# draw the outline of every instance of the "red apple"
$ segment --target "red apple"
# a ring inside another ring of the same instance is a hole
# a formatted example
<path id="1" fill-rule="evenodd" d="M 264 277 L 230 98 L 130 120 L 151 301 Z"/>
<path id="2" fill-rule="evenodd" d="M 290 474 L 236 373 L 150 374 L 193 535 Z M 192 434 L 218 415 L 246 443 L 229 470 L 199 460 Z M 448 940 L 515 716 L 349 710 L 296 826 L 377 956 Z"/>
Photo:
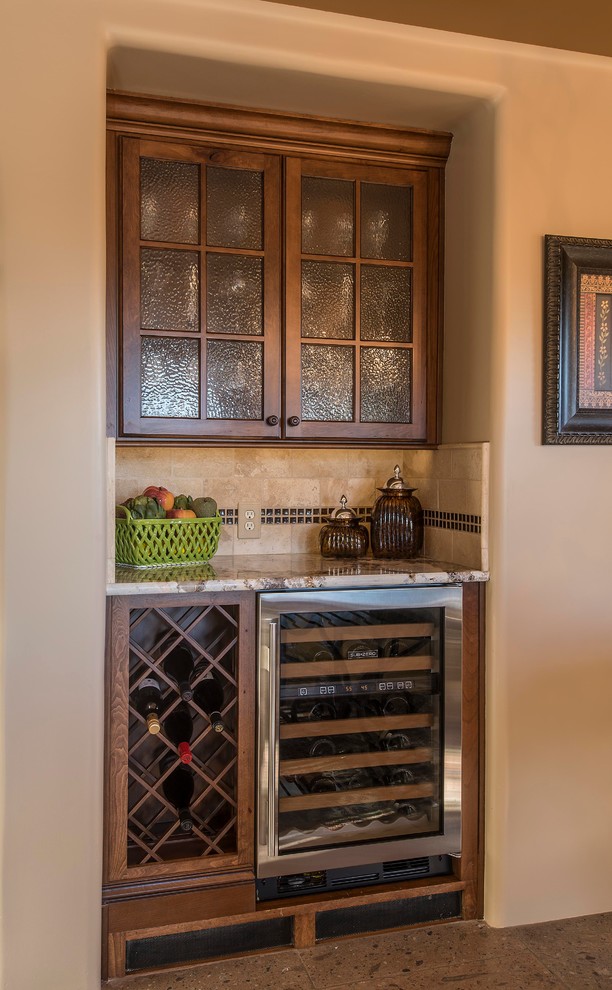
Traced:
<path id="1" fill-rule="evenodd" d="M 149 486 L 142 494 L 155 499 L 162 508 L 168 513 L 168 510 L 171 510 L 174 504 L 174 495 L 169 490 L 162 486 Z"/>

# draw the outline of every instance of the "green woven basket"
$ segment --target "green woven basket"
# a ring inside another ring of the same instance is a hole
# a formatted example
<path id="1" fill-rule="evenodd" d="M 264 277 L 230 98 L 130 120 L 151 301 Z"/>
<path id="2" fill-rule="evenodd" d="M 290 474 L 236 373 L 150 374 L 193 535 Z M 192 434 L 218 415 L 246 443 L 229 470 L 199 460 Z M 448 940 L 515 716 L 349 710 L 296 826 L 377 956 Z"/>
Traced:
<path id="1" fill-rule="evenodd" d="M 116 518 L 116 562 L 138 567 L 158 567 L 170 564 L 185 564 L 206 561 L 212 558 L 217 551 L 222 521 L 219 515 L 207 518 L 173 519 L 154 519 L 134 520 L 126 506 L 117 506 L 117 511 L 126 518 Z"/>

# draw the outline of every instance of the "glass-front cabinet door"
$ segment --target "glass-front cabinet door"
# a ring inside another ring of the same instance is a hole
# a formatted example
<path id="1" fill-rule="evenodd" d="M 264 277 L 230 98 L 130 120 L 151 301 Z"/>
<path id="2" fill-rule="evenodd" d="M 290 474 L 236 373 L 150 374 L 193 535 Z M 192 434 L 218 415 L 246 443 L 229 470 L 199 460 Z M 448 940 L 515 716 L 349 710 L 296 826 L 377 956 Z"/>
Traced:
<path id="1" fill-rule="evenodd" d="M 122 281 L 121 285 L 122 427 L 123 435 L 274 438 L 280 436 L 280 160 L 277 156 L 229 149 L 126 138 L 122 144 Z"/>
<path id="2" fill-rule="evenodd" d="M 428 353 L 427 340 L 434 346 L 437 301 L 429 293 L 428 273 L 436 270 L 438 243 L 428 216 L 429 184 L 439 181 L 426 170 L 329 163 L 289 158 L 286 167 L 286 420 L 288 437 L 321 438 L 329 437 L 374 438 L 426 439 Z"/>

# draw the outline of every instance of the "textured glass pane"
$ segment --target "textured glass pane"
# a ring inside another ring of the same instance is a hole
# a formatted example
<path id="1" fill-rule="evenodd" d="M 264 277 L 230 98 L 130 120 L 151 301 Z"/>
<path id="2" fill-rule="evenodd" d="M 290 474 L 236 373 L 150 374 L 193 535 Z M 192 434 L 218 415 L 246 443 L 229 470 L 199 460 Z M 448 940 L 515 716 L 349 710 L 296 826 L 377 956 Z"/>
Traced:
<path id="1" fill-rule="evenodd" d="M 141 236 L 143 240 L 152 240 L 193 244 L 199 243 L 199 166 L 195 164 L 145 158 L 141 160 Z"/>
<path id="2" fill-rule="evenodd" d="M 405 187 L 364 182 L 361 186 L 361 256 L 367 258 L 389 260 L 409 261 L 411 250 L 410 222 L 410 190 Z"/>
<path id="3" fill-rule="evenodd" d="M 263 262 L 261 258 L 226 254 L 211 254 L 207 257 L 207 331 L 217 333 L 234 333 L 260 335 L 263 333 Z"/>
<path id="4" fill-rule="evenodd" d="M 253 342 L 208 340 L 207 345 L 207 418 L 215 419 L 261 420 L 263 413 L 263 344 Z"/>
<path id="5" fill-rule="evenodd" d="M 370 422 L 411 423 L 412 365 L 412 353 L 410 349 L 365 347 L 361 349 L 361 369 L 360 373 L 361 395 L 361 422 Z"/>
<path id="6" fill-rule="evenodd" d="M 351 339 L 355 337 L 354 311 L 354 265 L 311 261 L 302 263 L 302 320 L 301 329 L 302 337 L 317 337 L 341 339 Z"/>
<path id="7" fill-rule="evenodd" d="M 411 269 L 369 265 L 361 265 L 361 340 L 412 342 L 411 307 L 411 280 L 412 274 Z"/>
<path id="8" fill-rule="evenodd" d="M 142 416 L 195 418 L 199 417 L 199 340 L 185 338 L 143 337 L 141 344 L 141 410 Z"/>
<path id="9" fill-rule="evenodd" d="M 303 176 L 302 181 L 302 251 L 307 254 L 346 256 L 354 256 L 354 185 L 353 181 Z"/>
<path id="10" fill-rule="evenodd" d="M 255 249 L 262 249 L 263 187 L 263 177 L 261 172 L 241 169 L 207 167 L 207 245 Z"/>
<path id="11" fill-rule="evenodd" d="M 302 419 L 308 421 L 332 422 L 339 421 L 353 421 L 354 383 L 354 347 L 303 344 L 301 348 L 301 401 Z"/>
<path id="12" fill-rule="evenodd" d="M 197 331 L 199 327 L 199 258 L 198 253 L 183 251 L 142 249 L 141 254 L 141 326 L 145 329 L 154 329 L 184 331 Z"/>

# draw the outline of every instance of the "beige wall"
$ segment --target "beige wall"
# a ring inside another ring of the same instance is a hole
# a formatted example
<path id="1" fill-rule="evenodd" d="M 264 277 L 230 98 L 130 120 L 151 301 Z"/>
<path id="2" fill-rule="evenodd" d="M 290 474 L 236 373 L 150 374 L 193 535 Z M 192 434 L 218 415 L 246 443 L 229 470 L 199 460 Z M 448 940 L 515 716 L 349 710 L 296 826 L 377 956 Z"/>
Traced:
<path id="1" fill-rule="evenodd" d="M 448 321 L 453 382 L 446 403 L 448 440 L 491 440 L 492 472 L 488 661 L 487 919 L 495 926 L 612 909 L 609 762 L 612 731 L 607 700 L 612 691 L 609 606 L 611 458 L 605 448 L 544 448 L 539 444 L 541 387 L 541 239 L 544 232 L 601 237 L 612 231 L 609 164 L 612 143 L 605 125 L 612 96 L 612 69 L 608 60 L 552 53 L 245 0 L 97 0 L 10 0 L 3 26 L 2 302 L 3 348 L 4 663 L 3 986 L 8 990 L 94 990 L 98 972 L 104 583 L 103 304 L 103 105 L 105 46 L 112 42 L 330 76 L 349 104 L 352 81 L 397 87 L 429 93 L 433 119 L 436 102 L 461 93 L 490 103 L 464 120 L 449 121 L 458 136 L 449 169 Z"/>

